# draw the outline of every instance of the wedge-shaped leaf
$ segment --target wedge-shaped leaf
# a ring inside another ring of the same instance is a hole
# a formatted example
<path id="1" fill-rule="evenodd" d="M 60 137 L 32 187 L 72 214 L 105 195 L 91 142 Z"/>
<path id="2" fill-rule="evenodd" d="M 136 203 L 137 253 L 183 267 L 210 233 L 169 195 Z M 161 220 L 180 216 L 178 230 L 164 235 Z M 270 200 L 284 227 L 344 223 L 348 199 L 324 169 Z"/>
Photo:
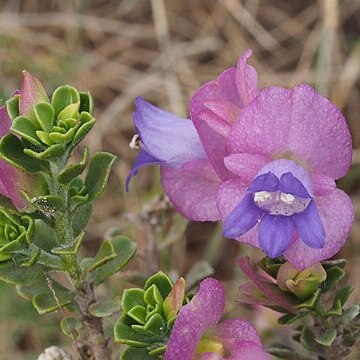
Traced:
<path id="1" fill-rule="evenodd" d="M 212 275 L 215 271 L 209 263 L 205 261 L 197 261 L 191 268 L 185 276 L 186 288 L 188 290 L 192 289 L 195 286 L 202 280 Z"/>
<path id="2" fill-rule="evenodd" d="M 0 153 L 3 158 L 14 166 L 19 168 L 29 173 L 37 173 L 42 171 L 49 172 L 49 165 L 44 161 L 40 160 L 27 156 L 24 152 L 24 147 L 19 138 L 12 134 L 8 134 L 3 137 L 0 142 Z"/>
<path id="3" fill-rule="evenodd" d="M 315 341 L 315 337 L 313 332 L 308 326 L 304 326 L 300 339 L 301 344 L 308 350 L 312 352 L 317 352 L 321 353 L 323 349 L 321 345 Z"/>
<path id="4" fill-rule="evenodd" d="M 24 149 L 24 153 L 30 157 L 41 160 L 48 160 L 60 157 L 64 153 L 65 149 L 63 145 L 59 144 L 55 144 L 42 151 L 38 152 L 28 148 Z"/>
<path id="5" fill-rule="evenodd" d="M 312 296 L 303 302 L 295 306 L 297 308 L 307 308 L 311 309 L 315 307 L 319 299 L 322 292 L 322 289 L 318 289 Z"/>
<path id="6" fill-rule="evenodd" d="M 101 245 L 98 251 L 93 259 L 88 263 L 88 267 L 86 269 L 87 272 L 90 272 L 105 264 L 116 257 L 117 255 L 114 248 L 112 243 L 108 240 L 105 240 Z"/>
<path id="7" fill-rule="evenodd" d="M 91 96 L 90 92 L 79 92 L 80 98 L 80 110 L 79 108 L 80 113 L 84 111 L 89 113 L 92 114 L 94 105 L 93 102 L 92 96 Z"/>
<path id="8" fill-rule="evenodd" d="M 146 303 L 144 299 L 145 291 L 142 289 L 136 288 L 133 288 L 129 289 L 125 289 L 122 296 L 121 306 L 124 313 L 128 313 L 133 307 L 138 306 L 146 307 Z"/>
<path id="9" fill-rule="evenodd" d="M 60 120 L 65 120 L 71 118 L 77 118 L 79 115 L 79 110 L 80 102 L 76 102 L 78 103 L 73 103 L 65 107 L 58 115 L 57 119 Z"/>
<path id="10" fill-rule="evenodd" d="M 34 228 L 35 229 L 33 237 L 33 242 L 38 246 L 45 251 L 50 252 L 52 248 L 57 246 L 58 245 L 58 241 L 56 233 L 52 226 L 51 226 L 43 220 L 37 218 L 34 222 L 35 225 Z"/>
<path id="11" fill-rule="evenodd" d="M 335 297 L 334 304 L 338 299 L 341 303 L 343 307 L 344 305 L 354 290 L 354 288 L 350 285 L 348 285 L 344 287 L 337 292 Z"/>
<path id="12" fill-rule="evenodd" d="M 46 102 L 41 102 L 34 105 L 33 104 L 33 109 L 35 117 L 38 123 L 42 130 L 48 133 L 52 130 L 52 128 L 54 121 L 54 110 L 50 103 Z"/>
<path id="13" fill-rule="evenodd" d="M 39 293 L 34 296 L 32 300 L 33 305 L 39 313 L 39 314 L 43 314 L 55 311 L 73 302 L 75 294 L 69 290 L 63 287 L 60 284 L 54 283 L 52 285 L 52 289 L 49 289 L 49 291 Z M 57 284 L 55 287 L 54 284 Z"/>
<path id="14" fill-rule="evenodd" d="M 153 275 L 146 281 L 144 289 L 146 290 L 152 286 L 153 284 L 156 286 L 160 293 L 163 299 L 164 299 L 168 296 L 172 289 L 173 285 L 172 281 L 171 280 L 168 275 L 161 271 L 159 271 L 159 272 Z"/>
<path id="15" fill-rule="evenodd" d="M 109 153 L 103 152 L 98 152 L 93 157 L 90 162 L 89 169 L 85 180 L 85 184 L 89 195 L 89 200 L 93 201 L 99 197 L 103 192 L 106 186 L 110 172 L 112 166 L 116 158 L 115 156 Z"/>
<path id="16" fill-rule="evenodd" d="M 25 267 L 21 267 L 17 264 L 12 261 L 9 261 L 0 263 L 0 280 L 4 281 L 11 284 L 18 285 L 27 285 L 35 283 L 37 279 L 43 277 L 43 270 L 42 266 L 38 265 L 34 265 L 30 268 Z"/>
<path id="17" fill-rule="evenodd" d="M 307 309 L 306 311 L 302 311 L 297 314 L 289 314 L 291 313 L 282 316 L 277 320 L 279 324 L 283 325 L 284 324 L 290 324 L 303 317 L 309 314 L 309 312 Z"/>
<path id="18" fill-rule="evenodd" d="M 295 352 L 294 349 L 286 347 L 282 345 L 275 345 L 268 348 L 268 353 L 277 357 L 278 358 L 288 360 L 311 360 L 309 358 Z"/>
<path id="19" fill-rule="evenodd" d="M 68 165 L 65 169 L 60 172 L 58 176 L 58 181 L 63 184 L 67 184 L 68 183 L 73 179 L 82 174 L 88 162 L 89 158 L 89 151 L 88 147 L 85 147 L 83 157 L 80 163 Z"/>
<path id="20" fill-rule="evenodd" d="M 61 319 L 60 325 L 62 330 L 65 335 L 71 337 L 77 337 L 77 336 L 82 329 L 84 325 L 81 319 L 72 317 L 65 317 Z"/>
<path id="21" fill-rule="evenodd" d="M 164 327 L 165 329 L 165 324 L 163 319 L 161 315 L 159 314 L 154 314 L 146 323 L 145 325 L 138 325 L 136 324 L 132 325 L 132 329 L 139 331 L 150 336 L 158 336 L 161 338 Z"/>
<path id="22" fill-rule="evenodd" d="M 88 113 L 86 112 L 82 112 L 78 120 L 80 121 L 81 125 L 77 131 L 73 139 L 72 144 L 74 146 L 84 139 L 86 135 L 90 132 L 93 127 L 95 123 L 95 119 Z"/>
<path id="23" fill-rule="evenodd" d="M 133 241 L 126 237 L 122 236 L 118 236 L 110 240 L 112 244 L 117 256 L 113 259 L 108 262 L 95 270 L 92 273 L 94 277 L 94 283 L 99 284 L 103 282 L 106 278 L 121 270 L 131 259 L 134 255 L 136 251 L 136 245 Z"/>
<path id="24" fill-rule="evenodd" d="M 81 233 L 87 224 L 90 218 L 92 211 L 92 204 L 90 203 L 84 203 L 82 206 L 81 203 L 75 208 L 72 213 L 72 223 L 74 235 L 77 236 Z"/>
<path id="25" fill-rule="evenodd" d="M 64 86 L 58 87 L 53 94 L 51 102 L 55 112 L 55 117 L 57 118 L 60 112 L 68 106 L 68 105 L 80 102 L 80 96 L 77 90 L 70 86 L 66 85 Z"/>
<path id="26" fill-rule="evenodd" d="M 340 267 L 338 266 L 334 266 L 327 270 L 327 277 L 324 283 L 324 286 L 323 291 L 325 292 L 329 290 L 334 287 L 336 283 L 343 279 L 345 275 L 345 271 Z"/>
<path id="27" fill-rule="evenodd" d="M 129 326 L 123 323 L 122 318 L 121 318 L 115 323 L 114 330 L 114 335 L 115 341 L 131 346 L 142 347 L 146 347 L 152 344 L 157 341 L 157 337 L 146 334 L 146 335 L 133 329 Z"/>
<path id="28" fill-rule="evenodd" d="M 44 195 L 46 196 L 41 196 L 33 198 L 32 203 L 41 211 L 45 213 L 50 213 L 62 212 L 64 209 L 64 201 L 62 197 L 53 195 Z"/>
<path id="29" fill-rule="evenodd" d="M 163 304 L 163 298 L 159 290 L 155 284 L 153 284 L 146 290 L 144 295 L 144 299 L 146 303 L 155 307 L 158 304 Z"/>
<path id="30" fill-rule="evenodd" d="M 186 286 L 184 278 L 180 278 L 174 285 L 171 291 L 164 301 L 163 306 L 163 311 L 167 320 L 171 320 L 176 317 L 178 313 L 184 302 L 185 296 L 185 286 Z"/>
<path id="31" fill-rule="evenodd" d="M 108 317 L 113 315 L 116 313 L 120 312 L 121 307 L 120 306 L 121 300 L 117 298 L 111 300 L 99 302 L 92 305 L 91 305 L 90 309 L 90 313 L 95 316 L 98 317 Z"/>
<path id="32" fill-rule="evenodd" d="M 315 341 L 320 344 L 324 346 L 330 347 L 335 339 L 336 339 L 337 333 L 336 329 L 331 329 L 321 333 L 319 336 L 315 337 Z"/>
<path id="33" fill-rule="evenodd" d="M 146 322 L 146 309 L 143 307 L 139 305 L 133 307 L 127 312 L 127 316 L 134 320 L 138 323 L 144 325 Z"/>
<path id="34" fill-rule="evenodd" d="M 11 131 L 16 134 L 30 142 L 32 144 L 36 146 L 41 147 L 42 146 L 40 142 L 37 137 L 36 132 L 38 130 L 34 124 L 27 118 L 22 116 L 20 116 L 14 119 L 11 127 Z"/>
<path id="35" fill-rule="evenodd" d="M 16 95 L 14 96 L 5 102 L 7 111 L 10 118 L 13 119 L 14 119 L 20 115 L 19 112 L 19 95 Z"/>
<path id="36" fill-rule="evenodd" d="M 165 353 L 167 345 L 162 343 L 158 344 L 157 345 L 156 343 L 157 347 L 149 352 L 149 355 L 154 356 L 152 357 L 158 358 Z"/>
<path id="37" fill-rule="evenodd" d="M 344 311 L 340 318 L 340 323 L 343 324 L 347 324 L 349 323 L 357 317 L 360 313 L 360 305 L 356 304 L 357 305 L 354 305 Z"/>
<path id="38" fill-rule="evenodd" d="M 326 312 L 326 316 L 339 316 L 343 313 L 341 300 L 338 299 L 334 301 L 332 308 L 328 311 Z"/>
<path id="39" fill-rule="evenodd" d="M 121 360 L 154 360 L 154 357 L 150 355 L 149 354 L 149 350 L 145 348 L 138 348 L 130 347 L 121 354 Z"/>
<path id="40" fill-rule="evenodd" d="M 58 132 L 53 132 L 49 133 L 49 137 L 54 143 L 61 144 L 66 144 L 70 142 L 73 138 L 76 131 L 76 128 L 70 128 L 70 129 L 65 132 L 66 133 Z"/>
<path id="41" fill-rule="evenodd" d="M 68 244 L 63 244 L 60 246 L 51 249 L 51 253 L 58 255 L 75 255 L 77 254 L 84 239 L 85 235 L 84 231 L 72 242 Z"/>
<path id="42" fill-rule="evenodd" d="M 48 146 L 52 146 L 53 144 L 53 143 L 49 136 L 49 133 L 41 130 L 37 130 L 36 133 L 37 137 L 39 138 L 41 142 Z"/>

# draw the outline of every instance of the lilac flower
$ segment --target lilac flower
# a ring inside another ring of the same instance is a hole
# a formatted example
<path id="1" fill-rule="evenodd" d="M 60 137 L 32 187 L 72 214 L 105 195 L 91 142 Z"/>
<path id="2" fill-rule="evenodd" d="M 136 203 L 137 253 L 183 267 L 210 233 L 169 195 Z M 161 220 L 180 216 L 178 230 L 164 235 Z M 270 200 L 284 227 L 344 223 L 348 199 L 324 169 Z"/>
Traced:
<path id="1" fill-rule="evenodd" d="M 20 195 L 19 190 L 19 181 L 22 176 L 21 171 L 15 168 L 8 163 L 4 160 L 0 158 L 0 194 L 10 199 L 17 209 L 22 209 L 25 205 L 24 201 Z M 5 106 L 1 106 L 0 109 L 0 138 L 7 134 L 9 132 L 11 125 L 11 120 L 9 116 Z"/>
<path id="2" fill-rule="evenodd" d="M 233 178 L 223 181 L 219 189 L 218 198 L 218 207 L 224 222 L 224 235 L 260 248 L 270 257 L 285 256 L 297 269 L 302 270 L 317 262 L 331 257 L 339 251 L 345 242 L 352 225 L 354 214 L 350 198 L 343 192 L 336 188 L 335 180 L 345 175 L 349 168 L 352 154 L 350 134 L 344 117 L 335 106 L 309 86 L 301 85 L 291 90 L 280 88 L 269 88 L 262 90 L 254 101 L 241 112 L 235 125 L 230 132 L 227 144 L 227 155 L 224 159 L 225 167 L 234 174 Z"/>
<path id="3" fill-rule="evenodd" d="M 189 219 L 199 221 L 215 221 L 221 219 L 216 204 L 216 194 L 221 180 L 228 179 L 232 174 L 225 168 L 222 160 L 225 152 L 226 137 L 240 112 L 257 94 L 257 76 L 255 70 L 246 63 L 251 54 L 250 49 L 240 57 L 236 67 L 225 70 L 218 78 L 203 85 L 193 96 L 190 104 L 191 120 L 181 119 L 167 112 L 153 106 L 141 98 L 135 100 L 136 110 L 134 117 L 134 121 L 138 134 L 132 143 L 133 146 L 139 145 L 141 150 L 127 179 L 127 189 L 131 178 L 141 167 L 149 165 L 159 164 L 161 169 L 161 179 L 164 190 L 177 210 Z"/>
<path id="4" fill-rule="evenodd" d="M 228 319 L 218 324 L 224 310 L 225 302 L 225 292 L 221 283 L 214 279 L 209 278 L 201 282 L 199 291 L 190 302 L 181 309 L 174 324 L 163 360 L 191 360 L 195 359 L 200 360 L 220 360 L 224 359 L 241 360 L 268 360 L 271 358 L 264 351 L 260 340 L 253 325 L 248 320 L 238 319 Z"/>

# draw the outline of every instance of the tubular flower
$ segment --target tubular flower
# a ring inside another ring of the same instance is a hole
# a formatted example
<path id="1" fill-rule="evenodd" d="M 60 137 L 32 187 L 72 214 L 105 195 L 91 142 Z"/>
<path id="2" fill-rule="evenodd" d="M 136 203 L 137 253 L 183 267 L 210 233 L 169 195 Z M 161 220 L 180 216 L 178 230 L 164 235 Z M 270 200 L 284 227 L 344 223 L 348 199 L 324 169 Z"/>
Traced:
<path id="1" fill-rule="evenodd" d="M 291 90 L 275 87 L 262 90 L 254 101 L 240 113 L 235 125 L 230 131 L 227 143 L 227 155 L 224 159 L 225 167 L 234 174 L 233 178 L 223 181 L 219 189 L 217 202 L 224 224 L 224 236 L 261 248 L 270 257 L 285 256 L 298 270 L 302 270 L 322 260 L 330 258 L 338 252 L 344 244 L 351 228 L 354 214 L 350 198 L 342 191 L 336 188 L 335 180 L 345 175 L 350 167 L 352 153 L 350 133 L 345 120 L 338 108 L 308 85 L 300 85 Z"/>
<path id="2" fill-rule="evenodd" d="M 209 278 L 203 281 L 200 285 L 200 290 L 194 297 L 190 303 L 181 308 L 173 327 L 163 360 L 176 360 L 180 359 L 185 360 L 204 360 L 208 359 L 217 360 L 229 359 L 236 360 L 268 360 L 271 358 L 264 351 L 260 340 L 253 325 L 248 320 L 238 319 L 229 319 L 218 324 L 224 310 L 225 300 L 225 292 L 223 286 L 217 280 Z"/>
<path id="3" fill-rule="evenodd" d="M 132 148 L 139 146 L 140 151 L 134 165 L 129 174 L 126 185 L 128 187 L 131 178 L 143 166 L 159 164 L 161 169 L 161 182 L 166 193 L 177 210 L 189 219 L 199 221 L 215 221 L 221 219 L 216 204 L 216 195 L 220 181 L 231 177 L 232 173 L 225 168 L 222 160 L 225 153 L 225 145 L 227 136 L 239 113 L 257 94 L 257 77 L 255 69 L 246 63 L 251 54 L 249 50 L 240 57 L 237 66 L 224 71 L 218 78 L 203 85 L 192 97 L 190 106 L 191 120 L 179 118 L 150 104 L 141 98 L 137 98 L 135 102 L 134 124 L 138 133 L 131 144 Z"/>

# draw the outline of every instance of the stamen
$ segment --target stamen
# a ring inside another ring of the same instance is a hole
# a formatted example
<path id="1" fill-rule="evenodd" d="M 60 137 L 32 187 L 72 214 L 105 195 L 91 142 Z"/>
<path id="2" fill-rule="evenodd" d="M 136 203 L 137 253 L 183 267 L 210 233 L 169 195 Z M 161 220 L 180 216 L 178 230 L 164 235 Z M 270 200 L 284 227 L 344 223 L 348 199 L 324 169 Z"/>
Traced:
<path id="1" fill-rule="evenodd" d="M 129 144 L 130 149 L 140 149 L 140 136 L 139 134 L 135 134 L 132 139 L 130 143 Z"/>
<path id="2" fill-rule="evenodd" d="M 312 198 L 303 199 L 305 198 L 299 198 L 291 194 L 283 193 L 279 191 L 273 192 L 261 191 L 254 193 L 254 201 L 258 207 L 266 211 L 271 215 L 279 215 L 290 216 L 294 214 L 303 212 L 307 208 Z"/>

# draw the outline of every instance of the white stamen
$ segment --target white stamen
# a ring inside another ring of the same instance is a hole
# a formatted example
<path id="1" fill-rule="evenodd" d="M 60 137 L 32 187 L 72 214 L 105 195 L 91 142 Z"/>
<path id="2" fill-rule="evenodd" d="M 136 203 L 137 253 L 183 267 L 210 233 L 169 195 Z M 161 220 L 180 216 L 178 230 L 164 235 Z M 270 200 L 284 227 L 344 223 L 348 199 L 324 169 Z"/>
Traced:
<path id="1" fill-rule="evenodd" d="M 285 193 L 281 193 L 280 196 L 280 200 L 286 203 L 291 205 L 291 203 L 292 205 L 295 199 L 295 196 L 291 194 Z"/>
<path id="2" fill-rule="evenodd" d="M 140 136 L 139 134 L 135 134 L 132 139 L 130 143 L 129 144 L 130 149 L 140 149 Z"/>
<path id="3" fill-rule="evenodd" d="M 271 199 L 271 193 L 267 191 L 259 191 L 261 192 L 256 192 L 254 195 L 254 201 L 257 202 L 263 202 Z"/>

